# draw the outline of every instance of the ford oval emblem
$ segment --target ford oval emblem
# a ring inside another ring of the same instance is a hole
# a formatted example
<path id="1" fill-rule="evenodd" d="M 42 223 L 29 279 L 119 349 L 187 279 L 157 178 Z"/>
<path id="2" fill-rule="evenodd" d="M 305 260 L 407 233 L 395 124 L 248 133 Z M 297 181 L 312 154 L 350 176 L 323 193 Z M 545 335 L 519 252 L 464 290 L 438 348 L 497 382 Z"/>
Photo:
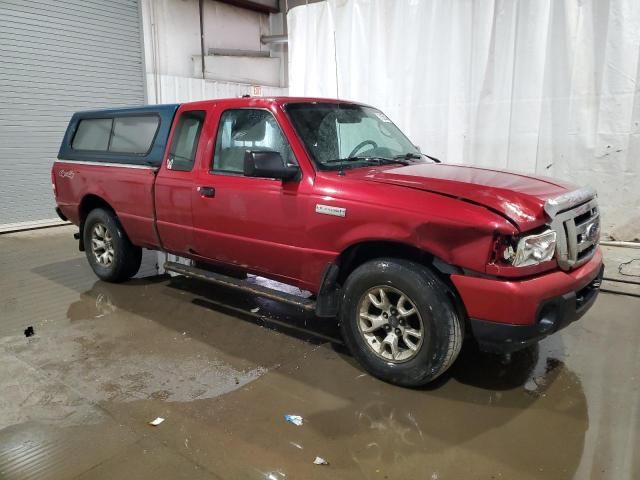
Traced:
<path id="1" fill-rule="evenodd" d="M 590 224 L 586 228 L 585 232 L 585 236 L 588 241 L 592 243 L 596 243 L 597 242 L 599 238 L 600 230 L 599 222 L 594 222 Z"/>

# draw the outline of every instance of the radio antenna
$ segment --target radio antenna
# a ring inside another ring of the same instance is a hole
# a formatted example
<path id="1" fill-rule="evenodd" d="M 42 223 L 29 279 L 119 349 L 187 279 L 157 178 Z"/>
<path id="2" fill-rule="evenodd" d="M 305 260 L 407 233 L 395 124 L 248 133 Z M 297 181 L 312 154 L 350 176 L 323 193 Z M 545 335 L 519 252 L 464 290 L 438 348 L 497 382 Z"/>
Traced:
<path id="1" fill-rule="evenodd" d="M 334 60 L 335 69 L 336 89 L 336 98 L 340 99 L 339 88 L 339 82 L 338 67 L 337 48 L 336 33 L 334 29 Z"/>

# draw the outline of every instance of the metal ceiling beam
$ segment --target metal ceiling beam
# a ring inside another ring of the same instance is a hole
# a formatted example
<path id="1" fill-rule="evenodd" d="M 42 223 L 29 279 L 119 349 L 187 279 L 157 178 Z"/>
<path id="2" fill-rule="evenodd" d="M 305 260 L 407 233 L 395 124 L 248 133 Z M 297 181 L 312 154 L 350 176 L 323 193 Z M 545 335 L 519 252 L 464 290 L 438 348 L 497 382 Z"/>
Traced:
<path id="1" fill-rule="evenodd" d="M 216 0 L 218 1 L 235 6 L 262 13 L 277 13 L 280 11 L 277 5 L 273 6 L 259 2 L 250 0 Z"/>
<path id="2" fill-rule="evenodd" d="M 288 37 L 285 33 L 280 35 L 265 35 L 261 36 L 261 43 L 266 44 L 284 44 L 288 43 Z"/>

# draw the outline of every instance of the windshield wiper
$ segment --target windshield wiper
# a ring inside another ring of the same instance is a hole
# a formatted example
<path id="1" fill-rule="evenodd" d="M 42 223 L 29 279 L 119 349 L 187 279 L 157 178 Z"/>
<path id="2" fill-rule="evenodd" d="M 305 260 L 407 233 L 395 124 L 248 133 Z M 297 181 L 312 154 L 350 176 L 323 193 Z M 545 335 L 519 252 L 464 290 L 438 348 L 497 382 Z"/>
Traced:
<path id="1" fill-rule="evenodd" d="M 422 159 L 422 156 L 419 154 L 411 152 L 410 152 L 403 154 L 394 156 L 393 158 L 396 159 L 403 159 L 407 160 L 414 159 Z"/>
<path id="2" fill-rule="evenodd" d="M 435 162 L 436 163 L 443 163 L 438 158 L 428 155 L 421 153 L 420 154 L 412 152 L 408 152 L 408 153 L 395 156 L 394 155 L 394 159 L 407 159 L 405 160 L 414 159 L 422 159 L 422 155 L 423 156 Z"/>
<path id="3" fill-rule="evenodd" d="M 327 160 L 322 163 L 329 164 L 345 162 L 350 162 L 363 161 L 368 163 L 373 161 L 380 165 L 381 165 L 385 162 L 398 164 L 405 165 L 405 166 L 410 164 L 408 161 L 400 159 L 404 157 L 396 158 L 379 157 L 373 156 L 361 157 L 355 156 L 357 157 L 350 157 L 341 159 Z"/>

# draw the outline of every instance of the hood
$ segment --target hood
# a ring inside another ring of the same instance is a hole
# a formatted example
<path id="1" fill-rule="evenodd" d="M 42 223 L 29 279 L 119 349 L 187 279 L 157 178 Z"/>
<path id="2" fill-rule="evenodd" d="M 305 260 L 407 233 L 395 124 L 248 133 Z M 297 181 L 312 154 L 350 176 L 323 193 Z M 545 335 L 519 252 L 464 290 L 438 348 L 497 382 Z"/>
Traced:
<path id="1" fill-rule="evenodd" d="M 375 182 L 397 185 L 450 196 L 479 204 L 499 213 L 510 220 L 522 231 L 538 227 L 546 221 L 544 206 L 546 200 L 558 196 L 575 187 L 546 177 L 529 176 L 512 172 L 459 165 L 443 164 L 418 164 L 406 166 L 363 171 L 363 179 Z"/>

